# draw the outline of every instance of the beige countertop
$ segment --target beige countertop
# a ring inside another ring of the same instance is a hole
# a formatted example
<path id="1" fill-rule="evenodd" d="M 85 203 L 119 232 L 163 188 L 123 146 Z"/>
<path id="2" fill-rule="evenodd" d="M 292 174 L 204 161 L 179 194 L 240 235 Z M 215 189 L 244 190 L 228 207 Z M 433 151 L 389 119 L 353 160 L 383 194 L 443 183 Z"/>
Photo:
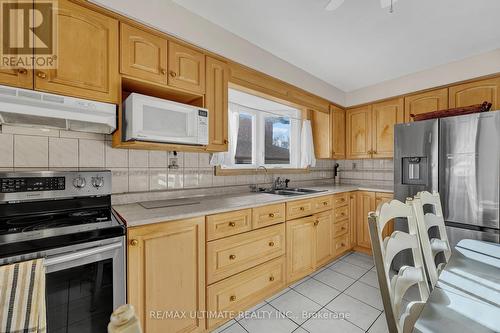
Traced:
<path id="1" fill-rule="evenodd" d="M 146 208 L 140 203 L 136 203 L 112 206 L 115 210 L 126 222 L 128 227 L 132 227 L 149 224 L 177 220 L 219 213 L 240 209 L 256 207 L 271 204 L 310 198 L 325 195 L 360 190 L 367 191 L 393 193 L 393 189 L 388 187 L 366 187 L 354 185 L 323 185 L 319 186 L 307 186 L 307 188 L 319 190 L 323 190 L 324 192 L 315 193 L 291 197 L 272 194 L 247 192 L 229 195 L 215 196 L 195 196 L 183 199 L 192 203 L 191 204 L 156 208 Z M 164 200 L 157 202 L 159 206 L 166 203 L 176 201 L 175 200 Z M 148 202 L 154 205 L 155 202 Z"/>

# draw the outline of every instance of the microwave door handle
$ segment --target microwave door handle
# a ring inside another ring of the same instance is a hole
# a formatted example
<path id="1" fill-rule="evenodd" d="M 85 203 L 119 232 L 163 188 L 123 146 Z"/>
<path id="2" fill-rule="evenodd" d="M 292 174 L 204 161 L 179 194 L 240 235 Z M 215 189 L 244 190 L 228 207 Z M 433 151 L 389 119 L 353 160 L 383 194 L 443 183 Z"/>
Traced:
<path id="1" fill-rule="evenodd" d="M 113 250 L 117 249 L 123 246 L 121 242 L 117 242 L 111 244 L 97 247 L 67 254 L 58 256 L 50 257 L 45 260 L 45 266 L 48 267 L 73 261 L 94 255 Z"/>

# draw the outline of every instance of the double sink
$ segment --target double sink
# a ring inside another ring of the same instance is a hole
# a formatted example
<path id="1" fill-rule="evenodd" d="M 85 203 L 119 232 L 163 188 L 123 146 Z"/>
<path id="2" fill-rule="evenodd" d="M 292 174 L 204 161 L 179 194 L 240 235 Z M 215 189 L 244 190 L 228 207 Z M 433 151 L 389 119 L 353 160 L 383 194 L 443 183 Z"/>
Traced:
<path id="1" fill-rule="evenodd" d="M 318 193 L 328 191 L 326 190 L 317 190 L 301 188 L 287 188 L 283 189 L 259 189 L 259 192 L 264 193 L 287 196 L 297 196 L 315 193 Z"/>

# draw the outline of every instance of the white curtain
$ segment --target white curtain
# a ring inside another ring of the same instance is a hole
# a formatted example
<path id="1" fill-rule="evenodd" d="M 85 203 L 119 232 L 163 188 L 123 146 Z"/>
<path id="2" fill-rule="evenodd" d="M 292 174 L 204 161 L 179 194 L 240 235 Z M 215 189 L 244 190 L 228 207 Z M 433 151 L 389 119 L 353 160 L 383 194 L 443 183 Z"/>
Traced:
<path id="1" fill-rule="evenodd" d="M 210 162 L 210 166 L 220 166 L 226 163 L 234 163 L 234 157 L 236 152 L 237 142 L 239 127 L 239 112 L 235 110 L 237 110 L 237 106 L 231 104 L 230 108 L 231 110 L 228 115 L 229 121 L 228 137 L 229 143 L 228 152 L 213 153 Z"/>
<path id="2" fill-rule="evenodd" d="M 301 153 L 300 168 L 314 167 L 316 164 L 316 160 L 314 152 L 314 148 L 312 130 L 311 124 L 310 120 L 303 120 L 302 124 L 301 137 Z"/>

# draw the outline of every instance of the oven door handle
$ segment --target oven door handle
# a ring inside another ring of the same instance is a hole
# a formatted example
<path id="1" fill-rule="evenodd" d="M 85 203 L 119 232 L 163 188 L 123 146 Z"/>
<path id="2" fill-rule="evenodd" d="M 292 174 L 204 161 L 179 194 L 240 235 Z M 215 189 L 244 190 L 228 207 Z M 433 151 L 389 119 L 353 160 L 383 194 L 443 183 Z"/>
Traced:
<path id="1" fill-rule="evenodd" d="M 45 266 L 47 267 L 59 264 L 61 264 L 73 261 L 84 258 L 90 256 L 113 250 L 122 247 L 122 242 L 118 242 L 85 250 L 59 256 L 50 257 L 45 260 Z"/>

